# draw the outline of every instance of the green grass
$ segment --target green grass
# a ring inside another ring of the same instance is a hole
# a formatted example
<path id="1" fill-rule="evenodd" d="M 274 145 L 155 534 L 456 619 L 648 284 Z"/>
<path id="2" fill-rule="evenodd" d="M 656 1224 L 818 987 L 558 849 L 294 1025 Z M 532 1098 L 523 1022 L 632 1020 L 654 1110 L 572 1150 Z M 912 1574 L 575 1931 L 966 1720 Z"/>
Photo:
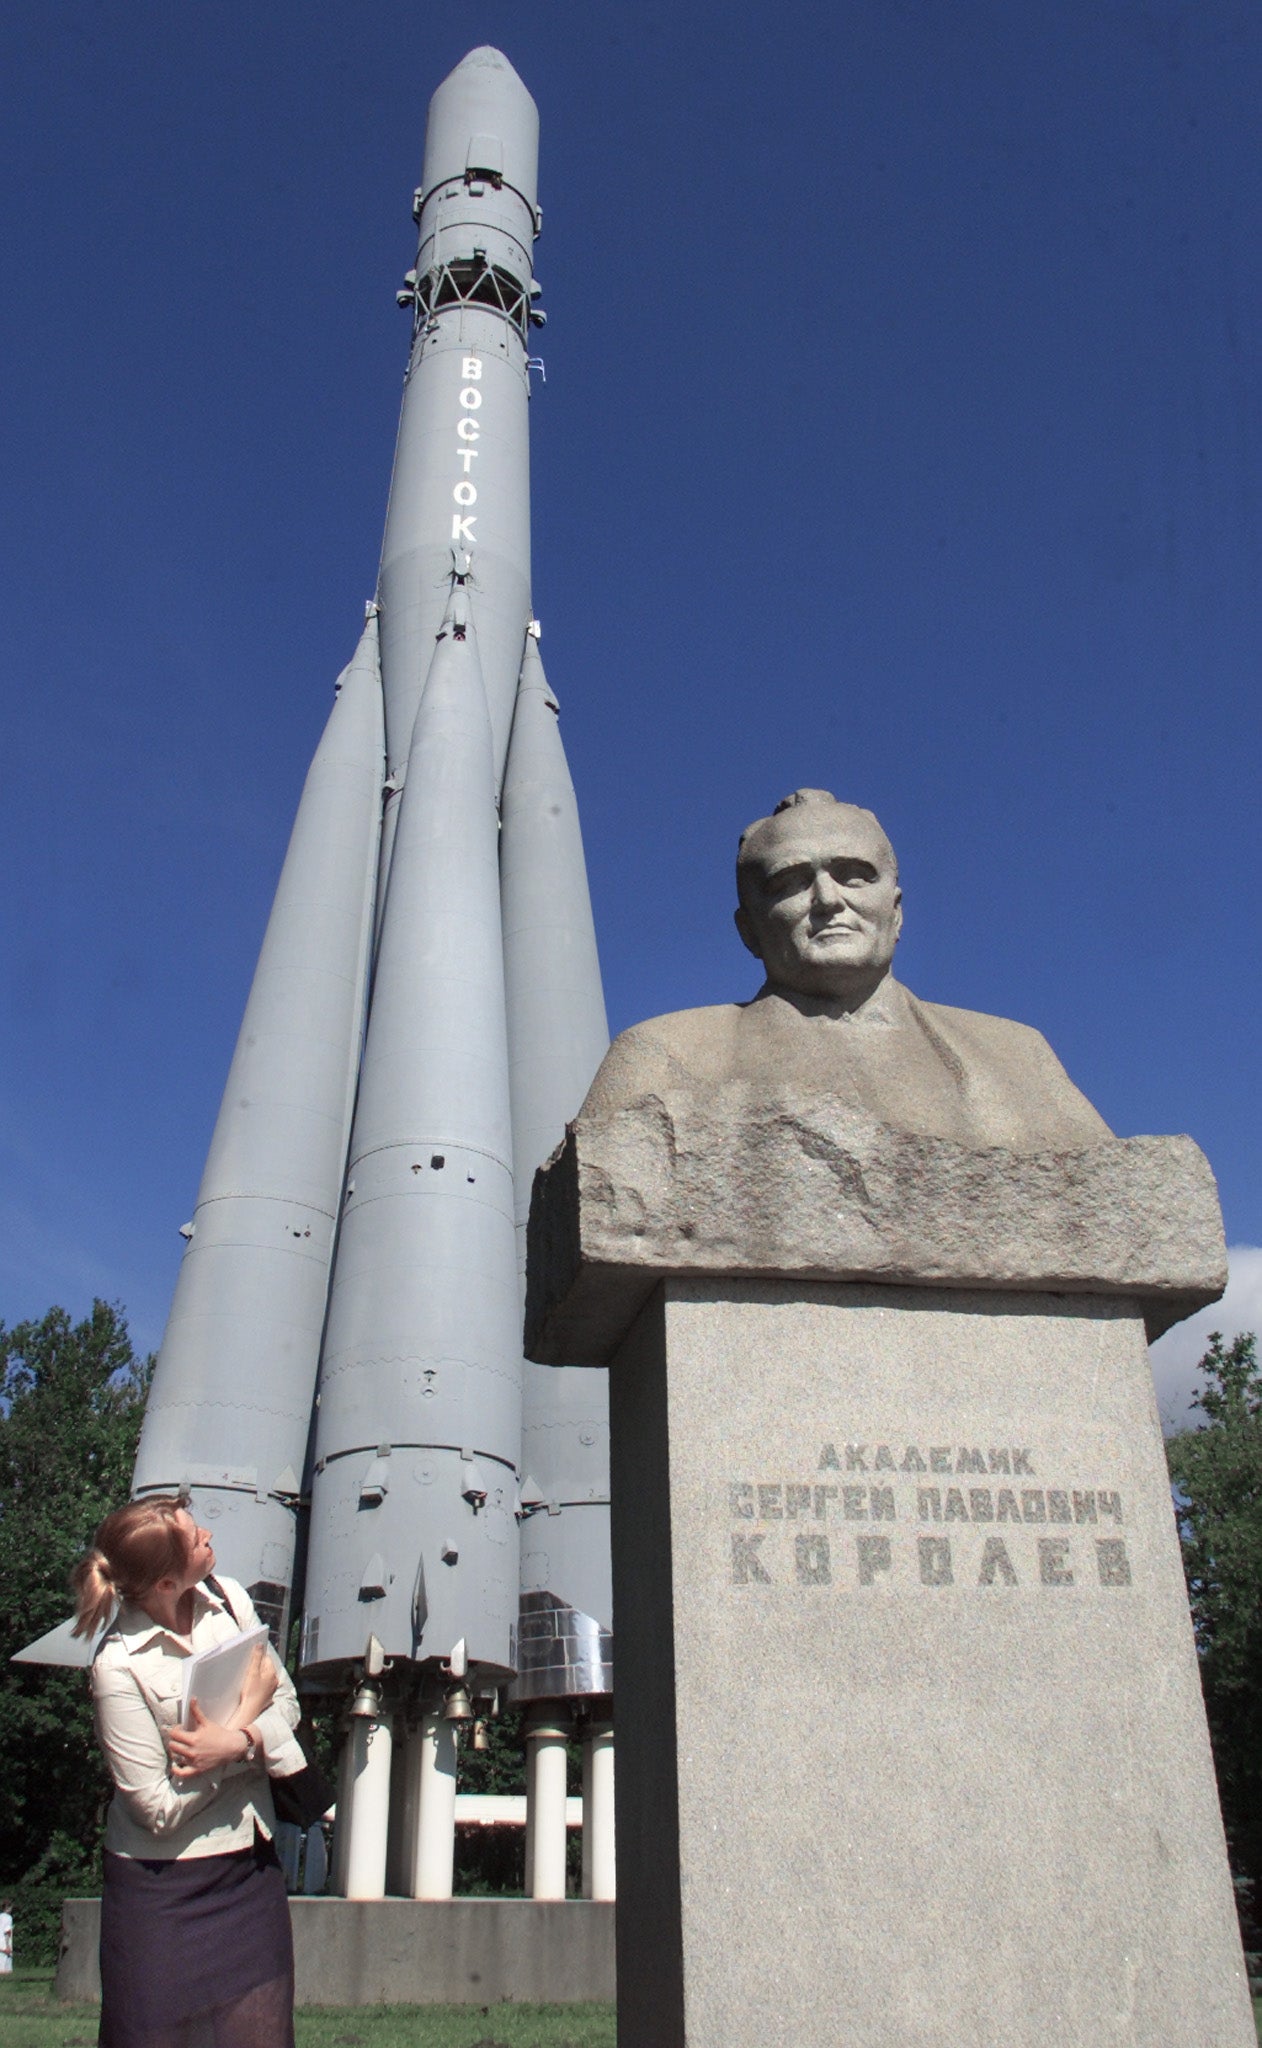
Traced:
<path id="1" fill-rule="evenodd" d="M 490 2007 L 385 2007 L 345 2009 L 308 2009 L 296 2015 L 296 2048 L 396 2048 L 614 2048 L 616 2032 L 612 2005 L 530 2006 L 503 2003 Z"/>
<path id="2" fill-rule="evenodd" d="M 296 2013 L 296 2048 L 616 2048 L 614 2009 L 607 2005 L 552 2007 L 499 2004 L 492 2007 L 423 2007 L 308 2008 Z M 52 1997 L 52 1972 L 16 1970 L 11 1977 L 0 1978 L 0 2048 L 96 2048 L 98 2007 L 58 2003 Z M 1254 2000 L 1255 2023 L 1262 2043 L 1262 1997 Z"/>
<path id="3" fill-rule="evenodd" d="M 535 2006 L 506 2003 L 487 2007 L 418 2007 L 308 2008 L 297 2011 L 295 2024 L 297 2048 L 616 2048 L 614 2011 L 612 2005 Z M 98 2008 L 94 2005 L 60 2004 L 52 1996 L 52 1971 L 19 1971 L 0 1979 L 0 2048 L 96 2048 Z"/>

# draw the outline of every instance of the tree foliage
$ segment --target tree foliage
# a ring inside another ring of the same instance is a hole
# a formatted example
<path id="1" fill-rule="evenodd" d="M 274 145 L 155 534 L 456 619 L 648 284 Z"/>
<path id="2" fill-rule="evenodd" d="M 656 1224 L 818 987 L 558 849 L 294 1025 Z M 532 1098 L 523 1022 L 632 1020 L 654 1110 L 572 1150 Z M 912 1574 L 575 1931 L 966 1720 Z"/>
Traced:
<path id="1" fill-rule="evenodd" d="M 65 1310 L 53 1307 L 41 1320 L 0 1329 L 0 1579 L 5 1596 L 0 1621 L 0 1881 L 14 1895 L 18 1954 L 28 1962 L 44 1947 L 62 1895 L 77 1888 L 94 1889 L 98 1866 L 101 1810 L 109 1785 L 94 1739 L 87 1688 L 83 1672 L 10 1663 L 13 1654 L 67 1618 L 71 1608 L 67 1575 L 106 1512 L 127 1500 L 151 1362 L 136 1359 L 121 1311 L 98 1300 L 87 1318 L 74 1325 Z"/>
<path id="2" fill-rule="evenodd" d="M 1229 1345 L 1215 1332 L 1198 1368 L 1206 1383 L 1195 1402 L 1207 1420 L 1169 1440 L 1167 1452 L 1225 1826 L 1236 1874 L 1257 1893 L 1262 1884 L 1262 1376 L 1253 1333 L 1240 1333 Z"/>

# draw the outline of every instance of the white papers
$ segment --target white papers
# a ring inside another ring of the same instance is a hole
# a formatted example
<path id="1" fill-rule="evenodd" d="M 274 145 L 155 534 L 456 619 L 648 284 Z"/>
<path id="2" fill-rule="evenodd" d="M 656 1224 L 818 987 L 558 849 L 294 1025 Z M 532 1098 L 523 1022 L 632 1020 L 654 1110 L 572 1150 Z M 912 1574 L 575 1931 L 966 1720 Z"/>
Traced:
<path id="1" fill-rule="evenodd" d="M 256 1648 L 267 1641 L 267 1626 L 260 1624 L 222 1643 L 195 1654 L 187 1662 L 184 1672 L 180 1719 L 183 1726 L 190 1726 L 190 1707 L 195 1698 L 207 1720 L 223 1724 L 238 1706 L 248 1665 Z"/>

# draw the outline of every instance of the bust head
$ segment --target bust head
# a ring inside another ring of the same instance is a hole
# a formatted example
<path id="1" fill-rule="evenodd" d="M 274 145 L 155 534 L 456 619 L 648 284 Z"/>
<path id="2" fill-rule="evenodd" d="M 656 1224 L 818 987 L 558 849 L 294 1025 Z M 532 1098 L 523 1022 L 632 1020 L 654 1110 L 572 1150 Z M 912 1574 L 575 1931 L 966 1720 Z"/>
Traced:
<path id="1" fill-rule="evenodd" d="M 806 789 L 794 792 L 742 834 L 737 856 L 737 930 L 748 949 L 765 964 L 769 987 L 855 1006 L 871 995 L 888 973 L 902 923 L 897 863 L 890 843 L 871 811 L 837 801 L 828 791 Z"/>

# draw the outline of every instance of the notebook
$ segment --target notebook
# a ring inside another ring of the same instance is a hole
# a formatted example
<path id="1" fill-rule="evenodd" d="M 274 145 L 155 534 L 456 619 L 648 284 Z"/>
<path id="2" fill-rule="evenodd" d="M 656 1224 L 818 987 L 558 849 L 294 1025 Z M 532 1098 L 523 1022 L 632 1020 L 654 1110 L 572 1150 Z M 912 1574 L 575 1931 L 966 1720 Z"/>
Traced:
<path id="1" fill-rule="evenodd" d="M 260 1624 L 222 1643 L 194 1654 L 185 1665 L 181 1706 L 181 1725 L 189 1726 L 191 1703 L 196 1700 L 207 1719 L 220 1723 L 226 1722 L 238 1705 L 246 1672 L 256 1647 L 267 1642 L 267 1626 Z"/>

